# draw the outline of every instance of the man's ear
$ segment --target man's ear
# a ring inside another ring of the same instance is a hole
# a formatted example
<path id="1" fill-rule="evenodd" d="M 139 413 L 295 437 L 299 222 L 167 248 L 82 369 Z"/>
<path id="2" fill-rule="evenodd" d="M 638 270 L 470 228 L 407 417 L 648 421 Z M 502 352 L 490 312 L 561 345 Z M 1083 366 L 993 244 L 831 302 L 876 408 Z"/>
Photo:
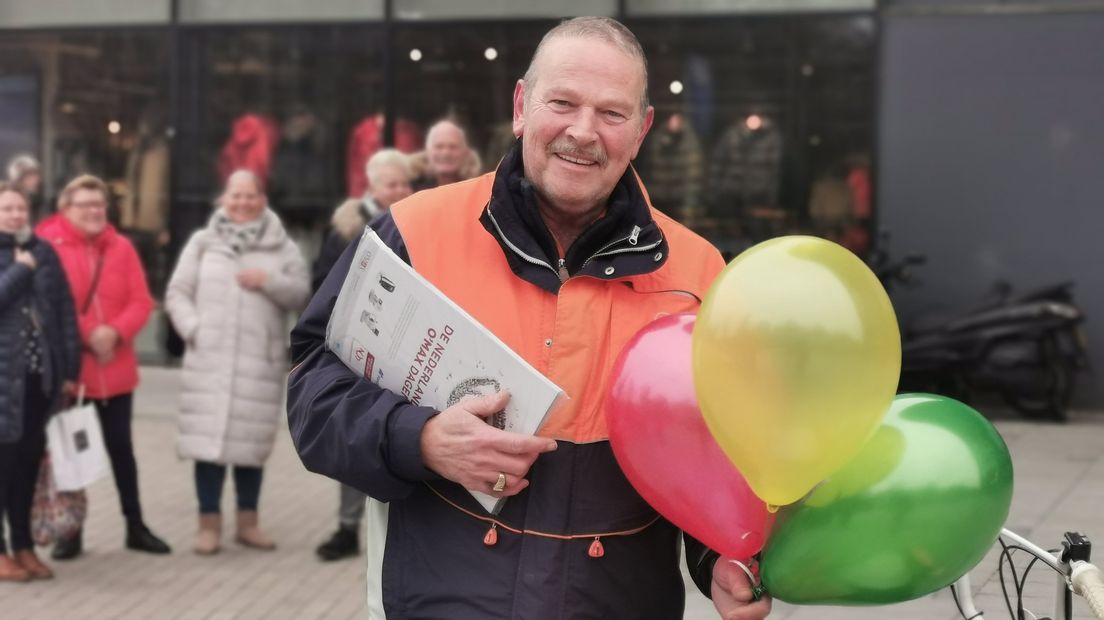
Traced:
<path id="1" fill-rule="evenodd" d="M 641 129 L 640 133 L 636 141 L 635 147 L 632 155 L 632 159 L 636 159 L 643 141 L 653 124 L 654 120 L 654 107 L 649 105 L 642 120 Z"/>
<path id="2" fill-rule="evenodd" d="M 524 128 L 525 96 L 525 85 L 524 80 L 520 79 L 516 82 L 513 98 L 513 117 L 512 126 L 513 132 L 516 137 L 521 137 Z"/>

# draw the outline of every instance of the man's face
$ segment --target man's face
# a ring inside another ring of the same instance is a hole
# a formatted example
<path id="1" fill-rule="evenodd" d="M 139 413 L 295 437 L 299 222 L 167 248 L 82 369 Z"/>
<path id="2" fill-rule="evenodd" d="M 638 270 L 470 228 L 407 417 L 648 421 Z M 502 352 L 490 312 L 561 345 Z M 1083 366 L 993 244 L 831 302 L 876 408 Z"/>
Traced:
<path id="1" fill-rule="evenodd" d="M 40 189 L 42 178 L 39 172 L 28 172 L 21 177 L 18 183 L 23 192 L 29 195 L 34 195 L 38 193 Z"/>
<path id="2" fill-rule="evenodd" d="M 13 191 L 0 192 L 0 232 L 14 234 L 26 226 L 28 222 L 28 206 L 22 195 Z"/>
<path id="3" fill-rule="evenodd" d="M 62 209 L 63 216 L 77 229 L 89 237 L 98 236 L 107 226 L 107 199 L 103 192 L 95 189 L 81 189 L 73 192 L 68 202 Z"/>
<path id="4" fill-rule="evenodd" d="M 371 195 L 381 209 L 387 210 L 396 202 L 409 196 L 412 192 L 408 177 L 403 169 L 397 166 L 386 166 L 379 170 L 371 186 Z"/>
<path id="5" fill-rule="evenodd" d="M 526 93 L 529 86 L 519 81 L 514 94 L 514 134 L 521 136 L 526 176 L 549 207 L 566 214 L 582 215 L 605 203 L 616 184 L 636 155 L 653 119 L 654 111 L 650 106 L 643 114 L 640 107 L 644 76 L 639 62 L 610 43 L 587 38 L 561 37 L 548 42 L 537 60 L 536 84 Z"/>
<path id="6" fill-rule="evenodd" d="M 467 146 L 465 138 L 461 130 L 450 124 L 443 124 L 434 128 L 427 145 L 427 156 L 431 174 L 438 177 L 458 177 L 465 158 L 467 154 Z"/>

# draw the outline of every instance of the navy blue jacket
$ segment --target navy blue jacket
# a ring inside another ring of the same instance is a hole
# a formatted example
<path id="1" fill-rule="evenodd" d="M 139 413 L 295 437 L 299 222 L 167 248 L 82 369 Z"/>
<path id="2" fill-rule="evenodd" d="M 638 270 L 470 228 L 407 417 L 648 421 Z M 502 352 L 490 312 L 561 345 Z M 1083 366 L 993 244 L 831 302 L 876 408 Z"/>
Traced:
<path id="1" fill-rule="evenodd" d="M 45 354 L 42 387 L 54 408 L 61 396 L 60 387 L 64 381 L 77 381 L 80 367 L 80 341 L 73 304 L 65 275 L 53 247 L 34 236 L 22 245 L 35 259 L 37 267 L 33 269 L 14 260 L 15 239 L 12 234 L 0 233 L 0 444 L 19 441 L 23 433 L 23 403 L 27 368 L 26 349 L 30 317 L 39 323 L 41 336 L 40 348 Z"/>

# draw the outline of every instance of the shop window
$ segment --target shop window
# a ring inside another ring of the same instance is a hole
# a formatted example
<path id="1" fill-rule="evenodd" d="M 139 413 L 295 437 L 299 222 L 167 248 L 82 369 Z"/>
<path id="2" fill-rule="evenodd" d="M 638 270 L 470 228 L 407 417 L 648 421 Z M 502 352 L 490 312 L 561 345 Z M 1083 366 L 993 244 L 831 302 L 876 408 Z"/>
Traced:
<path id="1" fill-rule="evenodd" d="M 252 169 L 264 182 L 269 203 L 296 236 L 306 256 L 312 258 L 335 205 L 362 186 L 364 152 L 380 146 L 384 97 L 384 64 L 379 26 L 345 26 L 189 28 L 182 32 L 182 75 L 180 115 L 178 119 L 176 189 L 174 200 L 174 245 L 180 246 L 191 231 L 206 224 L 216 196 L 227 176 L 238 168 Z"/>
<path id="2" fill-rule="evenodd" d="M 870 155 L 873 142 L 875 45 L 873 16 L 866 15 L 646 19 L 628 20 L 628 25 L 640 38 L 649 62 L 649 92 L 658 116 L 636 164 L 656 206 L 705 236 L 730 255 L 768 237 L 792 233 L 815 234 L 837 240 L 862 253 L 868 248 L 871 213 Z M 491 169 L 514 141 L 511 129 L 511 96 L 515 81 L 523 75 L 538 41 L 556 21 L 536 20 L 523 22 L 406 25 L 395 29 L 396 107 L 423 127 L 440 117 L 451 117 L 468 128 L 469 140 L 482 156 L 484 169 Z"/>
<path id="3" fill-rule="evenodd" d="M 132 238 L 141 254 L 153 287 L 158 289 L 164 270 L 164 246 L 168 216 L 169 152 L 167 131 L 167 44 L 162 30 L 146 30 L 70 31 L 55 33 L 6 32 L 1 39 L 5 52 L 0 60 L 0 83 L 24 85 L 20 98 L 5 98 L 5 106 L 18 106 L 18 114 L 0 116 L 4 134 L 29 136 L 28 151 L 42 162 L 44 182 L 42 196 L 35 197 L 37 219 L 52 212 L 56 195 L 69 179 L 86 172 L 104 178 L 113 194 L 110 216 L 119 229 Z M 33 117 L 37 122 L 29 127 L 23 124 Z"/>
<path id="4" fill-rule="evenodd" d="M 874 19 L 869 15 L 807 18 L 799 16 L 697 20 L 635 20 L 628 23 L 641 40 L 650 61 L 650 92 L 657 118 L 637 164 L 657 207 L 701 233 L 730 256 L 763 239 L 784 234 L 814 234 L 836 240 L 862 254 L 868 248 L 871 213 L 870 164 L 874 125 Z"/>

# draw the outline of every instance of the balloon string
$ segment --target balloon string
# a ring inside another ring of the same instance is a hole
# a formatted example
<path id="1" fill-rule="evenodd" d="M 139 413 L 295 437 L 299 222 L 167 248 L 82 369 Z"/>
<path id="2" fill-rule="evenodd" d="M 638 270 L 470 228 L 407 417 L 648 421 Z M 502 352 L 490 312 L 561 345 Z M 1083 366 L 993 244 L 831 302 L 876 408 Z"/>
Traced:
<path id="1" fill-rule="evenodd" d="M 759 583 L 757 578 L 749 567 L 742 562 L 735 560 L 729 560 L 731 563 L 736 565 L 745 572 L 746 575 L 752 588 L 752 598 L 754 602 L 760 600 L 767 590 Z"/>

